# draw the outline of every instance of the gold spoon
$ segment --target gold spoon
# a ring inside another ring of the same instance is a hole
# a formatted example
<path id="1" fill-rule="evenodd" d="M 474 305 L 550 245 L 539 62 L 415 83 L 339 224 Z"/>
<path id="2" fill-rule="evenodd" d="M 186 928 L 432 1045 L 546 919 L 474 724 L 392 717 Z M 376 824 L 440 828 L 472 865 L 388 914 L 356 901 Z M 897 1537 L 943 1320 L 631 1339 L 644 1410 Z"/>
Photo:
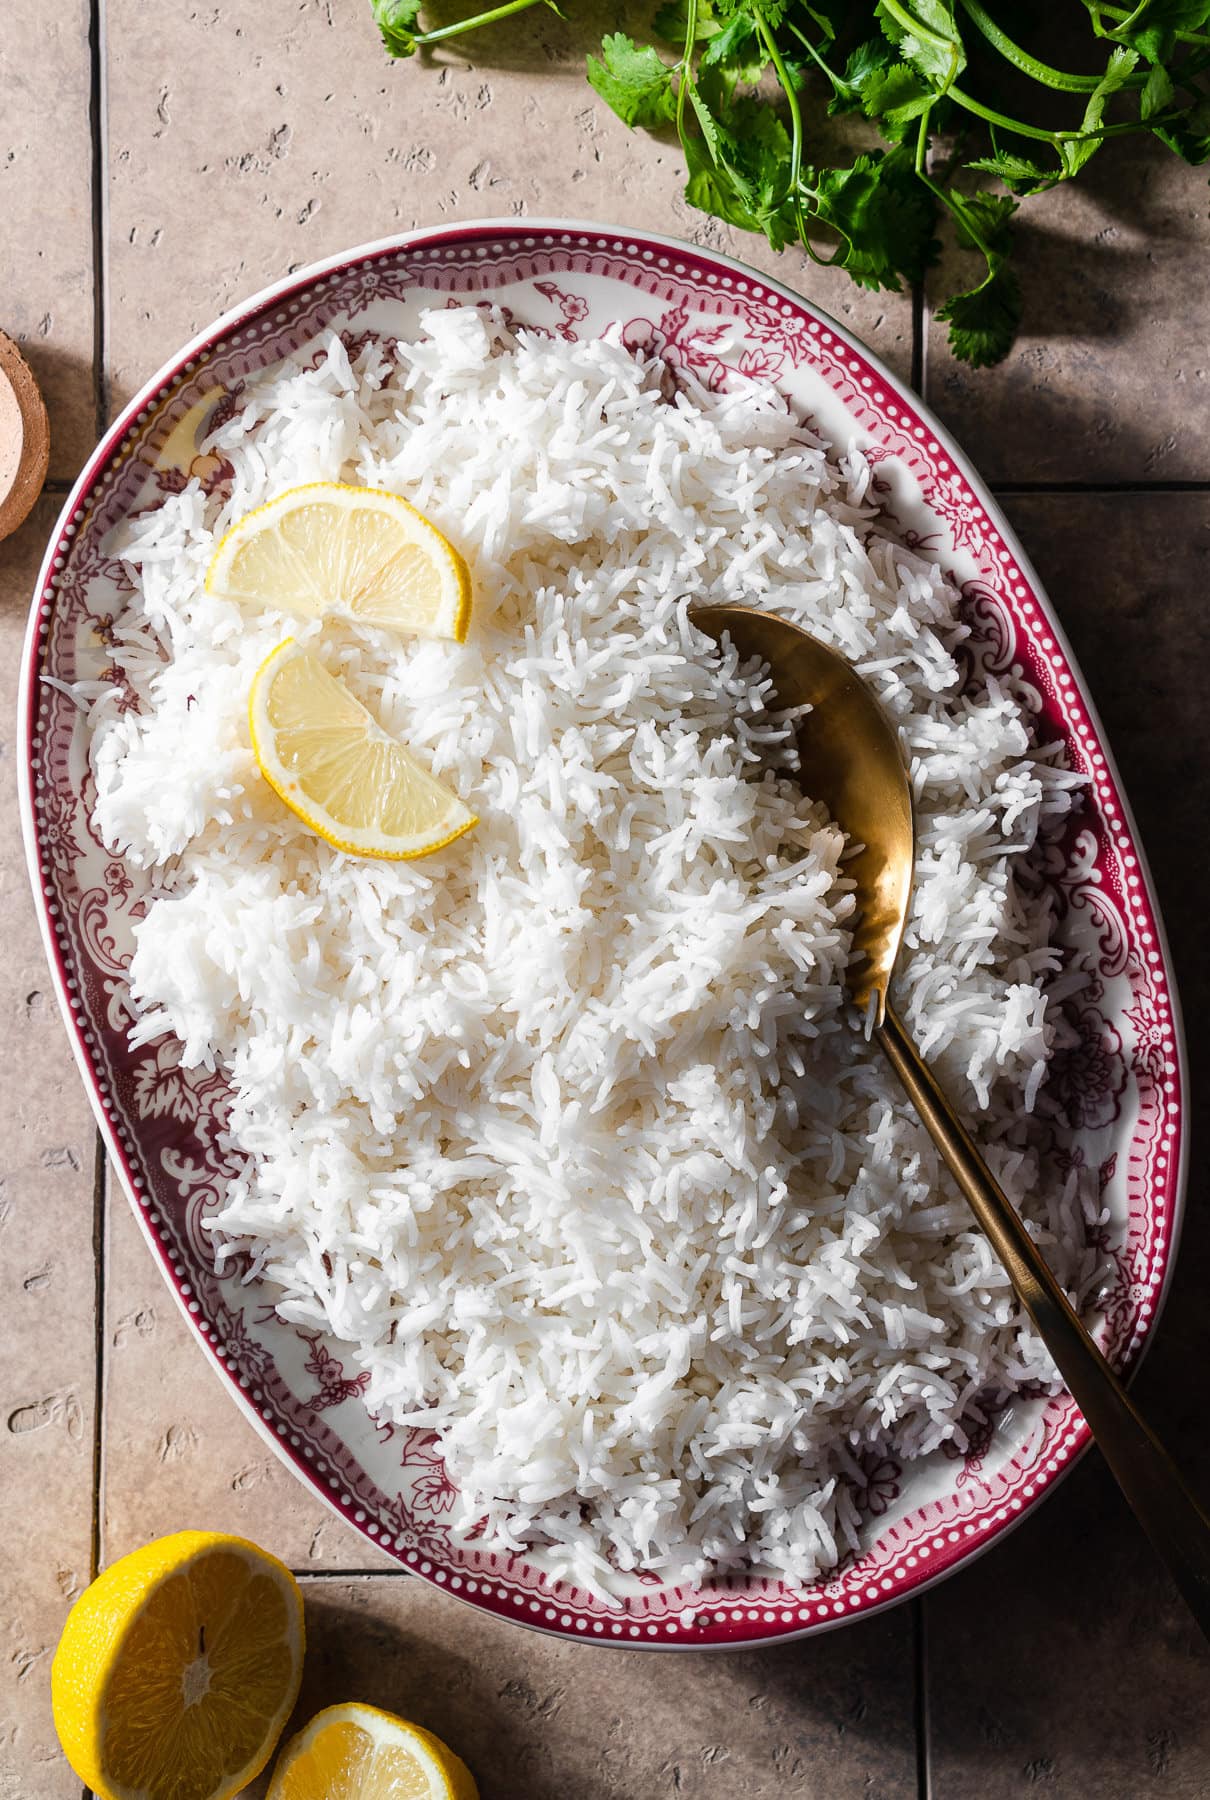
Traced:
<path id="1" fill-rule="evenodd" d="M 888 992 L 903 934 L 912 886 L 915 846 L 911 789 L 896 733 L 869 687 L 842 655 L 783 618 L 744 607 L 718 606 L 693 609 L 691 621 L 719 644 L 728 636 L 742 659 L 766 663 L 781 707 L 811 706 L 796 730 L 806 786 L 861 849 L 846 860 L 845 871 L 855 880 L 858 911 L 848 992 L 857 1007 L 872 1010 L 874 1035 L 1010 1277 L 1011 1282 L 1102 1450 L 1110 1469 L 1207 1637 L 1210 1633 L 1210 1523 L 1080 1319 L 889 1002 Z"/>

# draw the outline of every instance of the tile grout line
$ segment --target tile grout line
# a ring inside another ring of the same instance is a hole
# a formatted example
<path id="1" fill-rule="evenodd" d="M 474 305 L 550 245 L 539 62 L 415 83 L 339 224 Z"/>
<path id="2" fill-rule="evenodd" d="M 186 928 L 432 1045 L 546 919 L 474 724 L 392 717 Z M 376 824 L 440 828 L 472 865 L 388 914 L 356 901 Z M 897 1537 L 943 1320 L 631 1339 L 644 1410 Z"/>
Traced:
<path id="1" fill-rule="evenodd" d="M 99 439 L 109 423 L 109 397 L 105 361 L 106 355 L 108 284 L 108 140 L 106 0 L 90 0 L 89 17 L 91 172 L 91 229 L 93 276 L 93 375 L 96 431 Z"/>
<path id="2" fill-rule="evenodd" d="M 923 397 L 925 370 L 925 334 L 924 317 L 925 311 L 923 282 L 918 280 L 911 284 L 911 353 L 910 384 L 918 396 Z"/>
<path id="3" fill-rule="evenodd" d="M 104 1142 L 97 1128 L 94 1135 L 93 1203 L 94 1309 L 94 1344 L 93 1425 L 89 1570 L 90 1583 L 100 1573 L 102 1552 L 101 1500 L 104 1466 L 103 1400 L 104 1372 L 105 1316 L 104 1312 L 106 1160 Z M 97 1800 L 92 1789 L 84 1787 L 81 1800 Z"/>
<path id="4" fill-rule="evenodd" d="M 91 145 L 91 238 L 93 289 L 93 383 L 96 431 L 99 439 L 108 424 L 109 399 L 105 368 L 107 324 L 107 128 L 105 0 L 90 0 L 88 34 L 89 64 L 89 114 Z M 90 1579 L 99 1574 L 103 1552 L 102 1501 L 105 1457 L 104 1430 L 106 1211 L 106 1154 L 100 1130 L 96 1130 L 94 1144 L 93 1211 L 94 1293 L 94 1413 L 90 1534 Z M 95 1800 L 85 1785 L 82 1800 Z"/>
<path id="5" fill-rule="evenodd" d="M 95 1133 L 94 1151 L 93 1198 L 94 1312 L 94 1408 L 92 1474 L 92 1505 L 90 1527 L 90 1581 L 100 1573 L 102 1557 L 101 1499 L 104 1457 L 103 1424 L 103 1393 L 105 1370 L 105 1344 L 104 1283 L 106 1259 L 106 1158 L 104 1144 L 99 1129 Z"/>
<path id="6" fill-rule="evenodd" d="M 357 1578 L 382 1578 L 412 1581 L 420 1579 L 412 1570 L 402 1566 L 374 1567 L 358 1566 L 356 1567 L 322 1569 L 293 1567 L 290 1572 L 299 1580 L 315 1580 L 319 1581 L 346 1580 Z"/>
<path id="7" fill-rule="evenodd" d="M 927 1632 L 927 1597 L 923 1596 L 912 1602 L 913 1616 L 914 1717 L 916 1749 L 917 1800 L 932 1800 L 928 1653 Z"/>

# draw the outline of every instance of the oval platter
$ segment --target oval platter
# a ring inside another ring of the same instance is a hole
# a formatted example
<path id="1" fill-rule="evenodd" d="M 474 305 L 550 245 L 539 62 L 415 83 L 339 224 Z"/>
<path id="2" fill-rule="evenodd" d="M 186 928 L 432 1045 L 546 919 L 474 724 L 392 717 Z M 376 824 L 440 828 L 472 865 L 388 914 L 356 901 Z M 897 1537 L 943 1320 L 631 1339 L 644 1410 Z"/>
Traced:
<path id="1" fill-rule="evenodd" d="M 970 678 L 1005 673 L 1034 698 L 1040 734 L 1064 743 L 1069 764 L 1088 778 L 1089 803 L 1046 868 L 1059 912 L 1058 940 L 1084 959 L 1094 978 L 1068 1010 L 1071 1044 L 1051 1066 L 1040 1147 L 1056 1171 L 1079 1163 L 1096 1173 L 1108 1215 L 1099 1335 L 1120 1367 L 1132 1366 L 1157 1316 L 1174 1258 L 1186 1161 L 1184 1060 L 1179 1017 L 1161 921 L 1120 783 L 1078 670 L 1047 600 L 996 504 L 936 420 L 865 347 L 805 299 L 727 258 L 669 239 L 593 225 L 506 220 L 415 232 L 343 254 L 284 280 L 224 316 L 162 369 L 125 410 L 90 458 L 53 532 L 31 610 L 20 688 L 24 836 L 42 928 L 67 1029 L 113 1164 L 178 1303 L 234 1398 L 304 1482 L 387 1555 L 472 1604 L 576 1640 L 665 1647 L 738 1646 L 821 1631 L 900 1600 L 956 1569 L 1031 1510 L 1087 1445 L 1089 1433 L 1069 1396 L 1019 1398 L 959 1456 L 938 1455 L 902 1468 L 889 1457 L 868 1467 L 862 1552 L 811 1589 L 761 1581 L 695 1590 L 637 1583 L 619 1606 L 547 1577 L 538 1561 L 452 1544 L 447 1521 L 452 1491 L 432 1434 L 375 1423 L 339 1346 L 277 1320 L 268 1287 L 216 1275 L 202 1222 L 235 1170 L 222 1143 L 226 1095 L 221 1077 L 180 1068 L 175 1039 L 129 1050 L 126 971 L 143 883 L 94 836 L 84 716 L 60 686 L 107 670 L 113 622 L 133 590 L 113 543 L 122 522 L 195 476 L 212 488 L 224 480 L 223 463 L 197 449 L 251 379 L 288 354 L 308 358 L 325 334 L 406 336 L 427 306 L 498 304 L 515 322 L 571 341 L 620 323 L 626 344 L 717 387 L 734 371 L 775 382 L 833 443 L 857 442 L 872 463 L 887 529 L 943 564 L 959 587 L 970 632 Z"/>

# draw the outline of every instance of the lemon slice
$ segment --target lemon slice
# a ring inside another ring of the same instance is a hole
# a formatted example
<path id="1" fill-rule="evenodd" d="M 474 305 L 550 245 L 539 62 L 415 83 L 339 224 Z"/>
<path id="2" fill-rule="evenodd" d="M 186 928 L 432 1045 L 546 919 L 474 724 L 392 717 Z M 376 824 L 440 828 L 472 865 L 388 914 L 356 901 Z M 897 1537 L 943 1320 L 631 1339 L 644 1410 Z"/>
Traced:
<path id="1" fill-rule="evenodd" d="M 251 1781 L 269 1758 L 297 1696 L 304 1649 L 303 1604 L 297 1585 L 286 1567 L 246 1539 L 186 1530 L 154 1542 L 111 1565 L 81 1596 L 70 1612 L 53 1661 L 51 1683 L 55 1723 L 65 1754 L 76 1774 L 102 1800 L 227 1800 Z"/>
<path id="2" fill-rule="evenodd" d="M 443 848 L 478 822 L 460 798 L 423 767 L 404 746 L 385 732 L 368 712 L 311 652 L 289 638 L 263 662 L 252 684 L 249 711 L 252 746 L 263 776 L 295 814 L 335 847 L 352 854 L 408 860 Z"/>
<path id="3" fill-rule="evenodd" d="M 275 1769 L 267 1800 L 477 1800 L 478 1790 L 466 1766 L 432 1733 L 369 1705 L 352 1703 L 325 1708 L 283 1748 Z"/>
<path id="4" fill-rule="evenodd" d="M 226 534 L 212 557 L 205 580 L 206 592 L 250 606 L 280 610 L 304 618 L 334 615 L 408 634 L 464 641 L 470 615 L 470 577 L 465 561 L 431 522 L 401 498 L 383 491 L 332 483 L 313 483 L 294 488 L 241 518 Z"/>

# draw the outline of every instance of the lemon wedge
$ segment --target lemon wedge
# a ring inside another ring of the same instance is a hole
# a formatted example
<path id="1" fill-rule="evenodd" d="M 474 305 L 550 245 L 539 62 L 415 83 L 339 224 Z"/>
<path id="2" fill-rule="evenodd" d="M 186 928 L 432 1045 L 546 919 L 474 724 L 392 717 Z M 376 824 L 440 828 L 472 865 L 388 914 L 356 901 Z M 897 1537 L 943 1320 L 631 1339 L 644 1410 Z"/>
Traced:
<path id="1" fill-rule="evenodd" d="M 468 1769 L 436 1736 L 391 1714 L 367 1705 L 352 1703 L 325 1708 L 284 1747 L 276 1765 L 267 1800 L 477 1800 L 478 1790 Z"/>
<path id="2" fill-rule="evenodd" d="M 83 1593 L 70 1612 L 52 1666 L 52 1700 L 56 1728 L 71 1768 L 101 1800 L 227 1800 L 254 1778 L 273 1750 L 298 1693 L 304 1646 L 302 1598 L 295 1580 L 282 1564 L 246 1539 L 185 1530 L 152 1543 L 115 1562 Z"/>
<path id="3" fill-rule="evenodd" d="M 251 607 L 277 609 L 302 618 L 338 616 L 404 633 L 463 642 L 470 616 L 470 577 L 465 561 L 430 521 L 401 498 L 383 491 L 333 483 L 316 483 L 295 487 L 241 518 L 220 541 L 204 578 L 207 592 Z"/>
<path id="4" fill-rule="evenodd" d="M 269 655 L 253 679 L 249 707 L 251 743 L 262 774 L 289 808 L 330 845 L 354 855 L 411 860 L 446 846 L 478 822 L 459 797 L 437 779 L 398 741 L 390 736 L 314 654 L 290 638 Z"/>

